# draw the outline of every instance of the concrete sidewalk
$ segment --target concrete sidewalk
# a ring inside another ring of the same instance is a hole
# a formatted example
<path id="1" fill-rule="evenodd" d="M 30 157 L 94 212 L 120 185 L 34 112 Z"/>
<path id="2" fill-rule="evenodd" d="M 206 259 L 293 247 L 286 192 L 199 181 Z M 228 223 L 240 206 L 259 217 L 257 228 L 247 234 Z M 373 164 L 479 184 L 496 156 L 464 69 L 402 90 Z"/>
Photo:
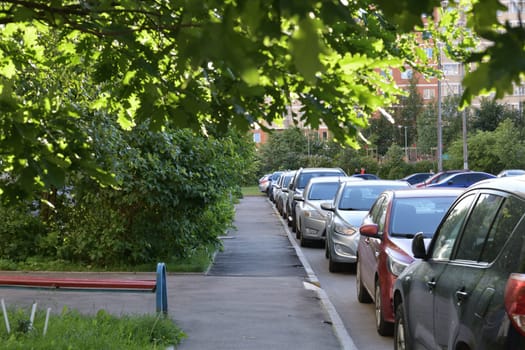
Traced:
<path id="1" fill-rule="evenodd" d="M 182 350 L 205 349 L 241 349 L 245 350 L 272 349 L 355 349 L 353 343 L 342 326 L 337 314 L 323 291 L 316 286 L 316 279 L 301 255 L 293 239 L 277 217 L 270 202 L 264 197 L 248 197 L 241 200 L 236 209 L 235 229 L 224 238 L 225 249 L 216 256 L 215 263 L 207 274 L 171 274 L 167 265 L 168 274 L 167 281 L 169 315 L 188 336 L 177 348 Z M 59 312 L 65 307 L 87 313 L 96 313 L 100 308 L 115 314 L 139 314 L 155 312 L 155 294 L 138 293 L 66 292 L 25 290 L 21 289 L 0 289 L 0 295 L 9 307 L 15 305 L 30 308 L 33 302 L 38 302 L 38 309 L 51 307 L 53 312 Z M 155 279 L 155 272 L 149 274 L 111 273 L 49 273 L 45 274 L 63 277 Z"/>

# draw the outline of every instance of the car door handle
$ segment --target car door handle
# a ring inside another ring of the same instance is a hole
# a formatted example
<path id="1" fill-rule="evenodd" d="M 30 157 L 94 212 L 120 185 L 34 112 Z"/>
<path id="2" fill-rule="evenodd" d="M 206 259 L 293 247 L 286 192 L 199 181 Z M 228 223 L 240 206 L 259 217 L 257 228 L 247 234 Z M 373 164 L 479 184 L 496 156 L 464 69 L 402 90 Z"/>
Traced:
<path id="1" fill-rule="evenodd" d="M 434 289 L 436 285 L 436 281 L 433 279 L 428 281 L 426 282 L 428 283 L 426 283 L 429 288 L 429 289 L 433 290 Z"/>
<path id="2" fill-rule="evenodd" d="M 465 288 L 463 288 L 461 289 L 456 291 L 456 297 L 458 301 L 458 303 L 461 302 L 467 298 L 469 293 L 465 291 Z"/>

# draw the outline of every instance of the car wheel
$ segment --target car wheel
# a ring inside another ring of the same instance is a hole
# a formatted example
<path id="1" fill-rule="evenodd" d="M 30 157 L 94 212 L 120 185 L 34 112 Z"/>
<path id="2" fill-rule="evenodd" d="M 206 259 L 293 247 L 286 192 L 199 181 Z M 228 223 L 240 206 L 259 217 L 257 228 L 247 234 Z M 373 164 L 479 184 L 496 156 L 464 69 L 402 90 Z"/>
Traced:
<path id="1" fill-rule="evenodd" d="M 329 247 L 328 240 L 326 237 L 325 242 L 325 258 L 328 259 L 329 257 Z"/>
<path id="2" fill-rule="evenodd" d="M 410 343 L 409 335 L 403 308 L 403 305 L 400 303 L 397 307 L 395 312 L 394 335 L 394 350 L 412 350 L 412 347 Z"/>
<path id="3" fill-rule="evenodd" d="M 372 302 L 372 298 L 364 287 L 361 277 L 361 270 L 359 258 L 357 259 L 356 274 L 356 284 L 357 298 L 360 303 L 370 303 Z"/>
<path id="4" fill-rule="evenodd" d="M 300 234 L 300 245 L 301 247 L 305 247 L 310 246 L 310 240 L 306 239 L 302 233 L 301 231 Z"/>
<path id="5" fill-rule="evenodd" d="M 384 317 L 382 307 L 381 288 L 378 280 L 375 285 L 375 313 L 376 327 L 379 334 L 383 336 L 391 336 L 393 333 L 393 324 L 384 320 Z"/>
<path id="6" fill-rule="evenodd" d="M 342 267 L 341 268 L 341 263 L 334 261 L 330 253 L 328 258 L 329 262 L 329 272 L 336 273 L 341 271 Z"/>

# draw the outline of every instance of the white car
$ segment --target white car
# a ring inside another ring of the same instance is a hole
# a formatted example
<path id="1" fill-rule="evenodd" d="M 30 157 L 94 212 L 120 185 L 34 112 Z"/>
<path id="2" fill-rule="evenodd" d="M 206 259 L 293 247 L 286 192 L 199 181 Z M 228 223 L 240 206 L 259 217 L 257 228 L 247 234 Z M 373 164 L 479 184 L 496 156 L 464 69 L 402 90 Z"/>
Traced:
<path id="1" fill-rule="evenodd" d="M 342 181 L 365 181 L 357 177 L 337 176 L 329 176 L 327 177 L 315 177 L 309 180 L 303 192 L 294 195 L 294 199 L 297 203 L 295 208 L 296 226 L 296 235 L 300 240 L 301 246 L 305 246 L 314 241 L 324 241 L 325 237 L 326 219 L 328 212 L 324 210 L 320 207 L 321 203 L 333 200 L 339 186 Z"/>
<path id="2" fill-rule="evenodd" d="M 346 264 L 355 264 L 357 260 L 357 251 L 360 234 L 359 233 L 359 228 L 363 220 L 377 198 L 383 191 L 396 189 L 409 188 L 410 184 L 406 181 L 394 180 L 373 180 L 375 181 L 352 182 L 342 182 L 338 189 L 335 198 L 332 202 L 322 203 L 321 208 L 330 212 L 327 221 L 325 251 L 325 255 L 329 262 L 329 272 L 337 272 Z"/>

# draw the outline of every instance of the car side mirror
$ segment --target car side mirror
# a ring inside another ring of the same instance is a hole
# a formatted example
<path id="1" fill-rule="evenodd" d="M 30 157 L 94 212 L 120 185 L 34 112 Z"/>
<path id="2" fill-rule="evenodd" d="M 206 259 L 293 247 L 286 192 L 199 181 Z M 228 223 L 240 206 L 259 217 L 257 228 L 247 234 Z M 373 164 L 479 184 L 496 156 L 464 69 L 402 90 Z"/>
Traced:
<path id="1" fill-rule="evenodd" d="M 329 211 L 335 212 L 335 208 L 333 204 L 334 203 L 327 202 L 323 202 L 325 203 L 321 203 L 320 207 L 324 210 Z"/>
<path id="2" fill-rule="evenodd" d="M 419 231 L 414 237 L 412 241 L 412 251 L 414 258 L 423 259 L 425 259 L 427 255 L 423 234 Z"/>
<path id="3" fill-rule="evenodd" d="M 360 226 L 359 230 L 360 234 L 367 237 L 376 238 L 380 238 L 378 227 L 378 225 L 374 223 L 370 223 L 372 224 L 364 224 Z"/>
<path id="4" fill-rule="evenodd" d="M 302 195 L 300 194 L 294 194 L 293 199 L 296 201 L 304 201 L 304 199 Z"/>

